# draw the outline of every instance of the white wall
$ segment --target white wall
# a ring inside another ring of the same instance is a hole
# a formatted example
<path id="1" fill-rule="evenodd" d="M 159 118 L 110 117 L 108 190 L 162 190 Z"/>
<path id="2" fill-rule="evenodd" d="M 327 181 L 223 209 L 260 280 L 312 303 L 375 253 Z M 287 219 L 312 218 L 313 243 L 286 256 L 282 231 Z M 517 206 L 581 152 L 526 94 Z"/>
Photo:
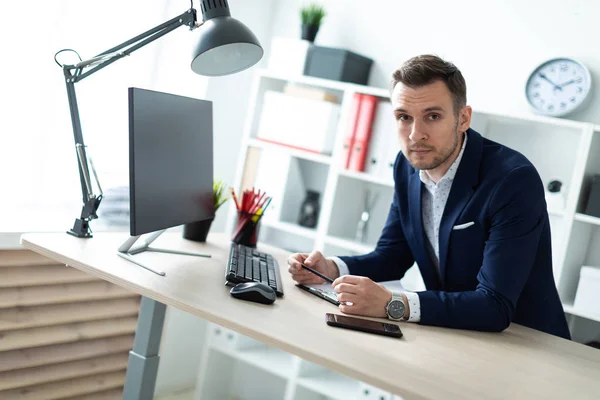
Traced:
<path id="1" fill-rule="evenodd" d="M 598 43 L 598 16 L 600 12 L 600 2 L 589 0 L 488 0 L 430 0 L 426 1 L 384 0 L 369 2 L 353 0 L 323 0 L 328 15 L 317 37 L 315 44 L 331 47 L 341 47 L 369 57 L 375 60 L 370 82 L 372 86 L 388 87 L 392 71 L 410 57 L 425 53 L 434 53 L 455 63 L 464 74 L 468 89 L 468 102 L 478 108 L 497 112 L 514 113 L 530 113 L 523 91 L 527 76 L 541 61 L 559 56 L 575 57 L 586 64 L 591 71 L 595 90 L 600 92 L 600 53 Z M 272 33 L 279 36 L 299 37 L 299 8 L 306 0 L 286 0 L 277 2 Z M 585 109 L 568 118 L 583 121 L 600 123 L 600 95 L 596 95 Z"/>
<path id="2" fill-rule="evenodd" d="M 190 5 L 189 1 L 148 0 L 142 3 L 107 0 L 100 3 L 82 2 L 74 0 L 34 0 L 26 2 L 6 2 L 0 9 L 0 33 L 3 38 L 3 61 L 0 66 L 0 178 L 3 188 L 0 206 L 26 205 L 39 208 L 57 204 L 73 206 L 73 219 L 80 212 L 81 195 L 73 137 L 63 73 L 53 59 L 55 52 L 63 48 L 77 49 L 83 59 L 88 59 L 186 11 Z M 182 27 L 76 84 L 76 89 L 84 139 L 97 170 L 103 189 L 118 185 L 128 185 L 128 121 L 127 88 L 132 86 L 200 97 L 204 96 L 207 79 L 192 73 L 189 69 L 191 50 L 185 48 L 197 36 Z M 75 64 L 78 60 L 73 53 L 62 53 L 58 58 L 61 63 Z M 70 217 L 65 226 L 72 224 Z"/>

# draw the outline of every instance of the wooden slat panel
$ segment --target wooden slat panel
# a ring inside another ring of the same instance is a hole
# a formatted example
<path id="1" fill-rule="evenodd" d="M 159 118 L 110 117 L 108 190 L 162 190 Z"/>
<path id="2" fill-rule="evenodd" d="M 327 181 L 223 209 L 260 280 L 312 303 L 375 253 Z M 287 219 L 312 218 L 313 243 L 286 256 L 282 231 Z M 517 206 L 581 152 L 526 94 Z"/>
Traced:
<path id="1" fill-rule="evenodd" d="M 56 326 L 27 329 L 4 332 L 0 332 L 0 351 L 20 349 L 38 346 L 45 346 L 51 344 L 67 343 L 81 340 L 98 338 L 129 334 L 134 333 L 137 322 L 137 317 L 127 317 L 124 318 L 86 322 L 82 322 Z"/>
<path id="2" fill-rule="evenodd" d="M 0 308 L 7 308 L 21 306 L 29 306 L 47 304 L 52 304 L 82 301 L 140 296 L 135 293 L 108 282 L 102 281 L 94 281 L 92 282 L 86 282 L 54 285 L 42 286 L 34 286 L 10 288 L 0 288 Z"/>
<path id="3" fill-rule="evenodd" d="M 79 271 L 73 268 L 62 265 L 60 266 L 42 266 L 20 267 L 10 267 L 2 268 L 0 283 L 0 288 L 5 287 L 13 287 L 57 284 L 79 282 L 93 281 L 99 279 Z"/>
<path id="4" fill-rule="evenodd" d="M 54 364 L 44 366 L 4 372 L 0 374 L 0 391 L 4 390 L 27 387 L 40 384 L 87 376 L 108 372 L 119 371 L 127 368 L 128 357 L 128 353 L 122 353 L 71 362 Z"/>
<path id="5" fill-rule="evenodd" d="M 30 387 L 0 391 L 0 399 L 39 400 L 51 400 L 60 399 L 70 396 L 84 395 L 88 393 L 93 393 L 124 386 L 125 377 L 125 370 L 120 371 L 100 374 L 94 376 L 74 379 L 38 385 Z"/>
<path id="6" fill-rule="evenodd" d="M 112 389 L 107 391 L 105 391 L 91 394 L 87 394 L 82 396 L 71 397 L 62 399 L 63 400 L 121 400 L 123 393 L 123 388 Z"/>
<path id="7" fill-rule="evenodd" d="M 124 299 L 115 299 L 76 303 L 27 307 L 18 307 L 6 309 L 0 309 L 0 331 L 4 331 L 30 328 L 40 326 L 45 326 L 58 325 L 73 322 L 86 321 L 136 315 L 138 314 L 140 298 L 128 298 Z"/>
<path id="8" fill-rule="evenodd" d="M 99 339 L 85 340 L 69 343 L 0 352 L 0 372 L 17 369 L 35 367 L 54 363 L 58 363 L 78 360 L 125 351 L 129 351 L 133 345 L 134 335 L 119 336 Z"/>
<path id="9" fill-rule="evenodd" d="M 0 267 L 12 267 L 33 266 L 56 265 L 57 261 L 51 259 L 29 250 L 8 250 L 0 252 Z"/>

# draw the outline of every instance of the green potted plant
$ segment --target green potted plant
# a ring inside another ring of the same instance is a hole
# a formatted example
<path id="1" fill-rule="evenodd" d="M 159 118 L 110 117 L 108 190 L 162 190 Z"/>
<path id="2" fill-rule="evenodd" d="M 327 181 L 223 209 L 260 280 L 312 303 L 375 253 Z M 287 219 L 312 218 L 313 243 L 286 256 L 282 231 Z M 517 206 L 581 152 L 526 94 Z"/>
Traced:
<path id="1" fill-rule="evenodd" d="M 320 5 L 315 3 L 311 3 L 301 8 L 301 12 L 302 30 L 301 38 L 310 42 L 314 42 L 315 39 L 321 24 L 326 14 L 324 7 Z"/>
<path id="2" fill-rule="evenodd" d="M 184 225 L 183 236 L 186 239 L 201 242 L 205 242 L 214 218 L 190 223 Z M 226 191 L 226 185 L 221 181 L 214 181 L 213 186 L 213 202 L 214 214 L 229 198 Z"/>

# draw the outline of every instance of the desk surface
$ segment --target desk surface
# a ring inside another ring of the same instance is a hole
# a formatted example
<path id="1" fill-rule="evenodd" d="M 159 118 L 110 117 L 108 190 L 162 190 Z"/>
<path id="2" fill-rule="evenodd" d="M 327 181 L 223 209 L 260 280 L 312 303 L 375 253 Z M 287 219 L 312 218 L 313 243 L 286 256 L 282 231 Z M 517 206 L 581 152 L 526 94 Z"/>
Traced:
<path id="1" fill-rule="evenodd" d="M 198 316 L 351 377 L 371 384 L 409 399 L 522 398 L 532 399 L 567 398 L 598 398 L 600 391 L 600 351 L 514 324 L 502 333 L 487 333 L 436 328 L 407 323 L 401 325 L 404 335 L 401 340 L 329 327 L 325 324 L 324 313 L 338 311 L 334 306 L 295 287 L 286 270 L 287 252 L 268 246 L 259 246 L 259 250 L 268 251 L 280 262 L 286 295 L 270 306 L 233 299 L 224 285 L 224 269 L 229 251 L 229 242 L 224 235 L 212 234 L 204 244 L 183 240 L 178 233 L 164 233 L 154 244 L 159 247 L 212 253 L 211 259 L 155 253 L 142 253 L 135 257 L 167 272 L 164 278 L 117 257 L 117 249 L 129 236 L 121 233 L 97 233 L 93 239 L 79 239 L 63 233 L 33 233 L 23 235 L 22 244 L 29 249 L 148 297 Z"/>

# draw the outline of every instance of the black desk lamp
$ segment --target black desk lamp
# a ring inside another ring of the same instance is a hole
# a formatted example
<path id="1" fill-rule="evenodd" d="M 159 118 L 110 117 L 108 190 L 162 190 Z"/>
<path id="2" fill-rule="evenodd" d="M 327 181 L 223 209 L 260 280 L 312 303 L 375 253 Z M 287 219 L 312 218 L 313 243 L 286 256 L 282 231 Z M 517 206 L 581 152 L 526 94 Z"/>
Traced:
<path id="1" fill-rule="evenodd" d="M 91 158 L 89 163 L 98 187 L 98 194 L 94 193 L 90 176 L 90 170 L 84 144 L 74 86 L 78 82 L 121 58 L 167 34 L 181 26 L 186 26 L 193 30 L 201 26 L 200 38 L 194 50 L 191 68 L 197 74 L 208 76 L 220 76 L 239 72 L 256 64 L 263 57 L 263 50 L 258 40 L 249 28 L 231 16 L 227 0 L 202 0 L 201 7 L 203 19 L 201 23 L 197 22 L 197 12 L 193 7 L 176 17 L 88 60 L 82 61 L 74 65 L 61 65 L 64 73 L 78 161 L 78 166 L 84 203 L 80 218 L 76 219 L 72 229 L 67 233 L 82 238 L 91 238 L 92 234 L 89 223 L 92 219 L 98 218 L 96 213 L 102 198 L 102 191 Z"/>

